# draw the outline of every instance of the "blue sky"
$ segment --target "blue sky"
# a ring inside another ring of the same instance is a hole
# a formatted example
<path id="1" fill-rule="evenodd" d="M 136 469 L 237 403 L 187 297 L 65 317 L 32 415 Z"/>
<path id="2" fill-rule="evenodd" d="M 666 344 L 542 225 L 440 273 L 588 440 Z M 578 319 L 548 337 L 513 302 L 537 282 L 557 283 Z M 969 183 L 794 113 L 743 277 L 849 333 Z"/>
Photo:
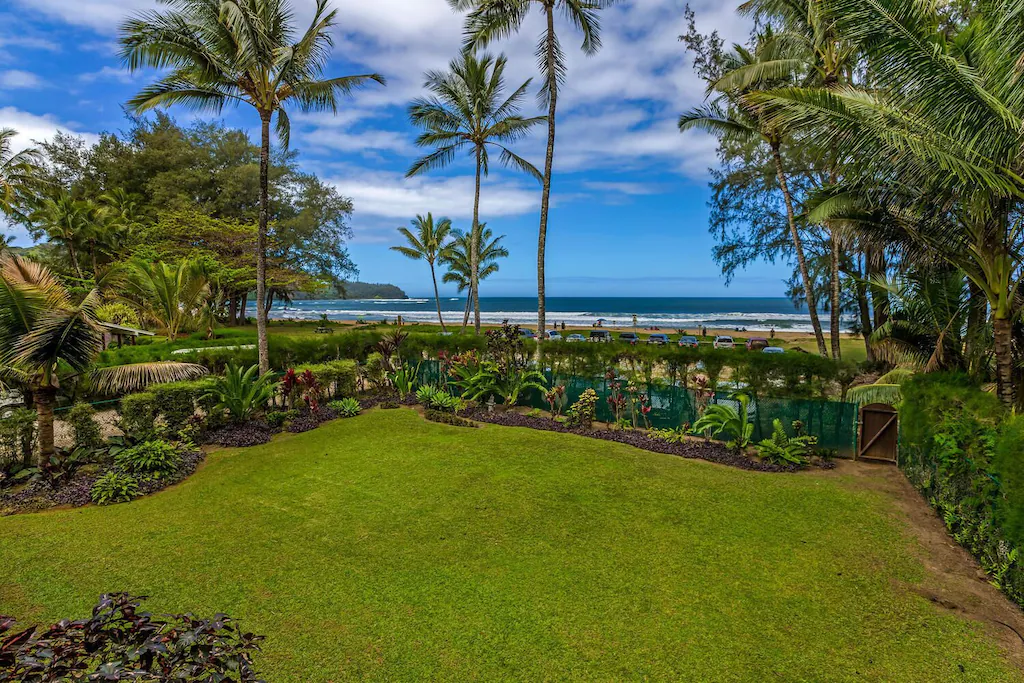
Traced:
<path id="1" fill-rule="evenodd" d="M 679 113 L 703 100 L 703 91 L 676 37 L 683 31 L 683 0 L 622 0 L 604 15 L 604 49 L 595 58 L 582 56 L 570 28 L 562 27 L 563 44 L 569 55 L 569 80 L 561 96 L 548 250 L 548 291 L 550 296 L 623 295 L 684 296 L 782 296 L 787 265 L 760 264 L 738 275 L 728 288 L 711 258 L 713 240 L 707 231 L 707 167 L 714 164 L 714 140 L 700 133 L 680 135 L 674 126 Z M 419 151 L 404 112 L 408 101 L 422 93 L 422 72 L 444 67 L 460 46 L 461 19 L 443 0 L 334 0 L 340 12 L 331 75 L 381 72 L 390 83 L 358 92 L 337 116 L 293 114 L 292 147 L 300 152 L 300 165 L 333 183 L 355 202 L 351 251 L 365 281 L 392 281 L 416 296 L 430 291 L 426 267 L 387 250 L 396 240 L 395 227 L 424 212 L 450 216 L 458 227 L 468 228 L 472 205 L 472 165 L 466 157 L 446 171 L 408 180 L 402 175 Z M 129 13 L 156 6 L 155 0 L 5 0 L 0 11 L 0 127 L 16 127 L 22 147 L 62 129 L 93 139 L 97 133 L 126 127 L 121 104 L 154 74 L 124 72 L 116 54 L 117 27 Z M 482 219 L 505 238 L 512 255 L 482 288 L 483 296 L 533 295 L 536 291 L 536 238 L 540 192 L 535 180 L 493 168 L 483 190 Z M 533 16 L 521 35 L 491 48 L 508 54 L 510 87 L 535 76 L 533 50 L 540 28 Z M 709 0 L 692 1 L 702 30 L 718 29 L 729 40 L 743 40 L 749 30 L 731 6 Z M 520 144 L 517 150 L 541 167 L 544 137 L 540 127 L 536 135 Z M 225 121 L 255 133 L 253 113 L 244 109 L 225 112 Z M 292 0 L 302 23 L 311 14 L 312 0 Z M 182 123 L 194 116 L 186 110 L 171 111 Z M 29 243 L 22 230 L 13 229 L 18 244 Z M 532 98 L 526 102 L 527 113 L 539 113 Z"/>

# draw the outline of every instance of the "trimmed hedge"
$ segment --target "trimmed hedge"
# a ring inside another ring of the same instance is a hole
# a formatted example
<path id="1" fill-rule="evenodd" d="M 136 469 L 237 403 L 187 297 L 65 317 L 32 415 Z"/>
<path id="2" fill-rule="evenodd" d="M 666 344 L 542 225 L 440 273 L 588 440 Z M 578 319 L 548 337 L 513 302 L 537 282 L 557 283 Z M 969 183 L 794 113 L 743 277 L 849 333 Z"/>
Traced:
<path id="1" fill-rule="evenodd" d="M 357 394 L 357 375 L 355 362 L 350 360 L 335 360 L 322 363 L 301 365 L 294 367 L 295 373 L 300 376 L 307 370 L 313 374 L 317 381 L 331 399 L 353 397 Z"/>

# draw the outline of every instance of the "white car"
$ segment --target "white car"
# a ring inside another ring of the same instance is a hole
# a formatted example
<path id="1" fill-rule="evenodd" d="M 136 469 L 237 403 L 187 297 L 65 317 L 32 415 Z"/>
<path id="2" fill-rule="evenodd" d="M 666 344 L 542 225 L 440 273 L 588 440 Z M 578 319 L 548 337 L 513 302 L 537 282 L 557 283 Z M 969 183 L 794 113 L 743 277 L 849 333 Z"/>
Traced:
<path id="1" fill-rule="evenodd" d="M 567 342 L 583 342 L 587 340 L 582 334 L 574 333 L 567 336 L 566 339 Z"/>
<path id="2" fill-rule="evenodd" d="M 546 333 L 547 339 L 552 340 L 560 340 L 563 338 L 558 331 L 554 330 L 548 330 Z"/>
<path id="3" fill-rule="evenodd" d="M 770 346 L 762 349 L 761 353 L 768 354 L 780 354 L 785 353 L 785 349 L 781 347 L 776 347 Z"/>
<path id="4" fill-rule="evenodd" d="M 735 344 L 733 338 L 730 336 L 717 336 L 712 344 L 715 349 L 731 349 L 735 348 Z"/>

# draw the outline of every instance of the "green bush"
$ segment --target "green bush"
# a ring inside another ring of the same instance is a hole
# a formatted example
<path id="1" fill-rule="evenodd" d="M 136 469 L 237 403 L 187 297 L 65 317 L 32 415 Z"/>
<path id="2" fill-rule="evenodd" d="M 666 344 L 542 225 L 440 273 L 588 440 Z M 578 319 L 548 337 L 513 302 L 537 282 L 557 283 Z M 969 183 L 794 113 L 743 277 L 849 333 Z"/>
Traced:
<path id="1" fill-rule="evenodd" d="M 178 434 L 190 421 L 196 413 L 196 409 L 201 407 L 206 413 L 212 409 L 215 402 L 209 399 L 209 395 L 215 383 L 215 379 L 211 377 L 206 377 L 199 380 L 159 384 L 151 386 L 147 391 L 155 396 L 157 401 L 158 414 L 164 419 L 169 430 L 173 434 Z"/>
<path id="2" fill-rule="evenodd" d="M 294 368 L 296 374 L 300 376 L 308 369 L 313 374 L 320 386 L 326 390 L 329 397 L 334 398 L 354 397 L 357 392 L 357 371 L 355 362 L 348 360 L 335 360 L 317 364 L 298 366 Z"/>
<path id="3" fill-rule="evenodd" d="M 997 518 L 1009 540 L 1019 547 L 1024 547 L 1024 416 L 1016 415 L 1006 420 L 1002 426 L 995 447 L 993 465 L 1001 484 L 1002 497 L 997 502 Z"/>
<path id="4" fill-rule="evenodd" d="M 31 462 L 36 433 L 36 411 L 28 408 L 16 408 L 0 419 L 0 465 L 11 464 L 17 462 L 27 464 Z"/>
<path id="5" fill-rule="evenodd" d="M 593 422 L 596 416 L 596 406 L 598 399 L 597 393 L 592 389 L 586 389 L 575 403 L 571 405 L 567 413 L 567 425 L 574 428 L 591 428 Z"/>
<path id="6" fill-rule="evenodd" d="M 115 457 L 115 465 L 124 472 L 143 477 L 163 478 L 172 474 L 176 471 L 181 459 L 177 449 L 172 445 L 163 441 L 149 441 L 121 451 Z"/>
<path id="7" fill-rule="evenodd" d="M 359 401 L 350 397 L 329 402 L 328 407 L 335 412 L 341 417 L 348 418 L 357 416 L 361 411 L 361 407 Z"/>
<path id="8" fill-rule="evenodd" d="M 74 447 L 95 450 L 102 448 L 104 443 L 101 428 L 95 418 L 96 410 L 88 403 L 80 402 L 73 405 L 64 416 L 64 420 L 70 427 L 72 431 Z"/>
<path id="9" fill-rule="evenodd" d="M 707 434 L 713 437 L 724 435 L 729 439 L 726 445 L 730 448 L 741 451 L 748 447 L 753 433 L 754 425 L 748 421 L 749 396 L 743 393 L 737 393 L 729 397 L 740 405 L 738 410 L 728 405 L 722 404 L 715 404 L 708 406 L 703 415 L 693 424 L 692 431 L 693 435 L 702 435 Z"/>
<path id="10" fill-rule="evenodd" d="M 156 395 L 148 391 L 129 395 L 121 398 L 119 411 L 120 419 L 120 427 L 126 436 L 137 441 L 145 441 L 153 439 L 157 433 L 157 425 L 158 407 Z"/>
<path id="11" fill-rule="evenodd" d="M 207 395 L 215 401 L 213 412 L 226 412 L 236 424 L 242 423 L 265 410 L 277 387 L 277 377 L 270 373 L 258 375 L 258 366 L 254 364 L 246 369 L 232 365 L 228 366 L 223 377 L 215 377 Z"/>
<path id="12" fill-rule="evenodd" d="M 761 441 L 758 445 L 758 455 L 767 462 L 775 464 L 782 464 L 801 465 L 806 464 L 807 459 L 817 442 L 817 437 L 806 435 L 789 436 L 781 420 L 775 419 L 773 423 L 773 433 L 771 438 Z"/>
<path id="13" fill-rule="evenodd" d="M 90 490 L 90 496 L 94 504 L 105 505 L 130 501 L 139 495 L 138 481 L 134 476 L 115 470 L 111 470 L 97 479 L 93 484 Z"/>

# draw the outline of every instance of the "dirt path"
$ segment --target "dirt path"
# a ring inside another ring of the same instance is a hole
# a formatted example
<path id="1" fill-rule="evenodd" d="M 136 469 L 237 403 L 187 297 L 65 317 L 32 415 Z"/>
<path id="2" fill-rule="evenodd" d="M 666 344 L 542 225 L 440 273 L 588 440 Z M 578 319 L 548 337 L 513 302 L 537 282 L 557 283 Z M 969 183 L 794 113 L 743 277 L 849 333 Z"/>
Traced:
<path id="1" fill-rule="evenodd" d="M 1024 671 L 1024 612 L 987 581 L 988 577 L 974 558 L 950 537 L 943 522 L 896 466 L 858 461 L 840 460 L 836 469 L 822 476 L 847 478 L 854 487 L 879 492 L 892 501 L 895 516 L 906 524 L 910 536 L 917 541 L 918 555 L 927 571 L 924 582 L 908 587 L 943 609 L 983 623 L 987 631 L 1000 642 L 1009 657 L 1020 669 Z"/>

